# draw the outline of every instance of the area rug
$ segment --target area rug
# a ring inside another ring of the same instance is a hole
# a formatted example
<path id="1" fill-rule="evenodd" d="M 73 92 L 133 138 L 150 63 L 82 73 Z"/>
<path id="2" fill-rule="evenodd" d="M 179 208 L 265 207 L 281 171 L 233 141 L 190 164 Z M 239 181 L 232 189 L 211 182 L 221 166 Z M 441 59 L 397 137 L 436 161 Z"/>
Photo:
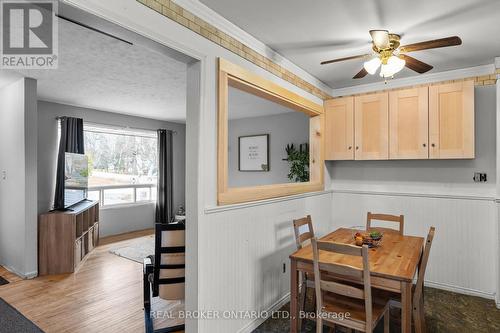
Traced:
<path id="1" fill-rule="evenodd" d="M 116 255 L 139 263 L 143 264 L 143 259 L 150 255 L 154 255 L 154 246 L 155 240 L 154 235 L 139 238 L 129 241 L 127 241 L 127 245 L 119 246 L 110 249 L 109 252 Z"/>
<path id="2" fill-rule="evenodd" d="M 3 285 L 5 285 L 9 283 L 9 281 L 8 281 L 2 277 L 0 275 L 0 286 Z"/>
<path id="3" fill-rule="evenodd" d="M 0 333 L 44 333 L 41 329 L 29 320 L 13 307 L 6 302 L 0 297 Z"/>

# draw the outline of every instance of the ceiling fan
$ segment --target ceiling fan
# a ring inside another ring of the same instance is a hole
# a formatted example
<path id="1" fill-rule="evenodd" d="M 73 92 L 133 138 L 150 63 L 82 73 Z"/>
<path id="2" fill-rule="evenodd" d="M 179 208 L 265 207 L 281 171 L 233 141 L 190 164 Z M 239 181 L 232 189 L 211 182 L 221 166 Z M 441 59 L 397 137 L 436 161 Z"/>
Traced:
<path id="1" fill-rule="evenodd" d="M 362 58 L 368 59 L 364 63 L 363 69 L 354 76 L 353 79 L 359 79 L 364 77 L 368 74 L 374 75 L 380 67 L 380 76 L 384 78 L 392 77 L 406 66 L 410 69 L 421 74 L 430 70 L 434 67 L 410 56 L 406 53 L 423 50 L 460 45 L 462 44 L 461 39 L 456 36 L 432 40 L 411 44 L 400 46 L 400 35 L 391 33 L 387 30 L 369 30 L 372 40 L 372 47 L 373 53 L 353 56 L 320 62 L 323 65 L 343 61 Z"/>

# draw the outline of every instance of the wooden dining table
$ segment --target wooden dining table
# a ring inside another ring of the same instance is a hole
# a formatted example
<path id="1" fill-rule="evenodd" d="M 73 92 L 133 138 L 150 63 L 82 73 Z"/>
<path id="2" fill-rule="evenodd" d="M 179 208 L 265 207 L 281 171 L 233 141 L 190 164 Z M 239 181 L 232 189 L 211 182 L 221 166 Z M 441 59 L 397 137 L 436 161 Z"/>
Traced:
<path id="1" fill-rule="evenodd" d="M 369 261 L 372 287 L 400 294 L 402 311 L 401 326 L 403 333 L 411 333 L 412 311 L 412 286 L 423 249 L 424 239 L 420 237 L 402 235 L 396 232 L 385 232 L 380 246 L 369 249 Z M 311 245 L 307 245 L 290 255 L 291 263 L 291 271 L 290 332 L 296 333 L 300 331 L 299 324 L 299 272 L 313 273 L 313 255 Z M 361 258 L 338 254 L 322 252 L 319 258 L 320 262 L 342 264 L 362 268 Z M 354 229 L 341 228 L 321 238 L 322 241 L 334 242 L 348 244 L 354 244 Z"/>

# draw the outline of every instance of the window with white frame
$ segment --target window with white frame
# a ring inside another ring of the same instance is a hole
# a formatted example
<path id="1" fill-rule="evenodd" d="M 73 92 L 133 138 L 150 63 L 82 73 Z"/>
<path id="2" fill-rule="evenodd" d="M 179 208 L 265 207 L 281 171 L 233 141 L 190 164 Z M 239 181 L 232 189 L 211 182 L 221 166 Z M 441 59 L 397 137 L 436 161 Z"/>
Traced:
<path id="1" fill-rule="evenodd" d="M 143 130 L 114 127 L 96 124 L 85 123 L 84 128 L 85 153 L 89 159 L 90 168 L 88 197 L 92 200 L 100 200 L 101 205 L 105 206 L 149 202 L 156 200 L 156 188 L 158 171 L 157 142 L 156 132 Z"/>

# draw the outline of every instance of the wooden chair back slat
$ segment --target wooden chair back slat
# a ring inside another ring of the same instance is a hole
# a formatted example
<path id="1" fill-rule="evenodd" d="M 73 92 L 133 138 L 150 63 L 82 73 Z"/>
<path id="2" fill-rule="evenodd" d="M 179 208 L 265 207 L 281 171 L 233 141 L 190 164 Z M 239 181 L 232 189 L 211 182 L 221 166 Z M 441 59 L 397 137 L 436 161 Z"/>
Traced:
<path id="1" fill-rule="evenodd" d="M 364 299 L 365 295 L 364 290 L 355 287 L 332 281 L 320 280 L 320 285 L 322 290 L 325 290 L 337 294 L 353 298 Z"/>
<path id="2" fill-rule="evenodd" d="M 401 235 L 405 234 L 404 233 L 404 215 L 398 215 L 400 216 L 395 215 L 385 214 L 374 214 L 368 211 L 367 216 L 367 221 L 366 228 L 367 230 L 374 229 L 395 230 L 397 229 L 395 229 L 376 227 L 372 227 L 372 222 L 373 220 L 377 221 L 381 221 L 399 223 L 399 228 L 398 230 Z"/>
<path id="3" fill-rule="evenodd" d="M 435 227 L 431 227 L 428 234 L 426 241 L 425 246 L 420 263 L 418 270 L 418 274 L 417 281 L 414 293 L 414 298 L 413 300 L 414 304 L 419 304 L 416 302 L 420 299 L 421 295 L 422 297 L 425 274 L 426 269 L 427 265 L 434 236 L 435 232 Z"/>
<path id="4" fill-rule="evenodd" d="M 314 233 L 313 235 L 311 232 L 308 232 L 304 233 L 300 235 L 299 236 L 299 243 L 302 244 L 308 240 L 309 240 L 314 237 Z"/>
<path id="5" fill-rule="evenodd" d="M 157 223 L 155 226 L 155 251 L 153 287 L 153 296 L 158 296 L 163 299 L 170 300 L 180 300 L 184 299 L 185 293 L 185 224 L 165 224 Z"/>
<path id="6" fill-rule="evenodd" d="M 357 268 L 347 265 L 342 265 L 326 263 L 319 263 L 319 267 L 321 271 L 323 271 L 334 274 L 334 275 L 338 275 L 352 279 L 358 282 L 362 282 L 363 276 L 363 271 Z"/>
<path id="7" fill-rule="evenodd" d="M 371 285 L 368 257 L 368 248 L 365 244 L 360 248 L 352 245 L 320 241 L 315 238 L 311 240 L 313 252 L 313 262 L 315 282 L 317 309 L 323 309 L 323 305 L 325 298 L 325 292 L 329 292 L 347 297 L 365 300 L 366 321 L 364 324 L 365 332 L 371 332 L 373 323 L 372 308 Z M 350 266 L 332 263 L 319 263 L 320 251 L 324 251 L 339 254 L 362 257 L 363 268 L 361 269 Z M 323 280 L 323 274 L 326 272 L 342 275 L 346 275 L 350 274 L 362 282 L 363 290 L 347 284 L 343 284 L 340 279 L 337 281 Z"/>
<path id="8" fill-rule="evenodd" d="M 321 250 L 333 252 L 340 254 L 355 256 L 362 256 L 362 248 L 357 246 L 346 244 L 332 242 L 318 241 L 317 244 L 319 250 Z"/>
<path id="9" fill-rule="evenodd" d="M 306 217 L 294 220 L 293 221 L 294 231 L 297 249 L 301 249 L 303 247 L 303 243 L 313 238 L 314 236 L 314 231 L 312 223 L 311 215 L 307 215 Z M 309 226 L 308 227 L 308 230 L 304 232 L 300 228 L 305 225 Z"/>

